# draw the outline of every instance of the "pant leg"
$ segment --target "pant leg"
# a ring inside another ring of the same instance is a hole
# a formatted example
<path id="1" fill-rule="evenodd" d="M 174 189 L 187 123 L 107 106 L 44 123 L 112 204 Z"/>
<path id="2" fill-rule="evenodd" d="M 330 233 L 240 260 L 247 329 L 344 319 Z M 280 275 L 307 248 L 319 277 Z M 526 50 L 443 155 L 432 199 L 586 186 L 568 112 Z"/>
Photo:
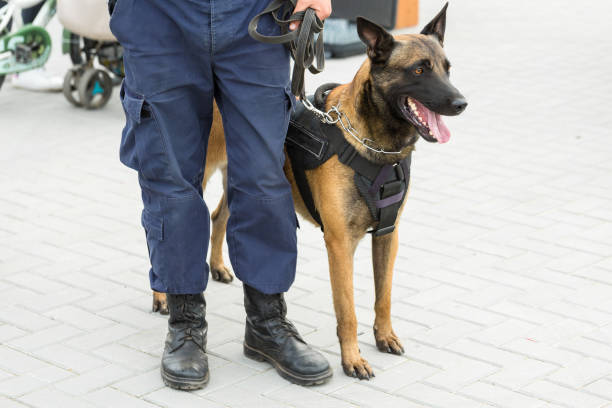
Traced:
<path id="1" fill-rule="evenodd" d="M 120 161 L 138 171 L 144 206 L 141 221 L 145 230 L 151 264 L 150 277 L 152 290 L 173 294 L 198 293 L 206 288 L 208 273 L 206 260 L 210 231 L 209 212 L 202 198 L 202 183 L 208 138 L 212 118 L 213 84 L 207 28 L 210 15 L 203 2 L 187 2 L 183 0 L 120 0 L 115 7 L 111 20 L 111 29 L 125 48 L 124 62 L 126 74 L 121 94 L 127 122 L 121 138 Z"/>
<path id="2" fill-rule="evenodd" d="M 289 53 L 283 46 L 258 43 L 248 35 L 247 28 L 249 20 L 267 5 L 268 0 L 252 0 L 241 2 L 239 6 L 223 0 L 211 0 L 214 5 L 212 17 L 214 72 L 217 86 L 215 95 L 222 114 L 228 154 L 228 201 L 230 212 L 227 230 L 227 242 L 234 272 L 239 279 L 265 293 L 286 292 L 294 281 L 297 254 L 296 241 L 296 219 L 290 186 L 283 172 L 284 157 L 284 144 L 293 97 L 288 90 L 289 78 Z M 278 34 L 279 28 L 267 17 L 260 23 L 260 31 L 266 34 Z"/>

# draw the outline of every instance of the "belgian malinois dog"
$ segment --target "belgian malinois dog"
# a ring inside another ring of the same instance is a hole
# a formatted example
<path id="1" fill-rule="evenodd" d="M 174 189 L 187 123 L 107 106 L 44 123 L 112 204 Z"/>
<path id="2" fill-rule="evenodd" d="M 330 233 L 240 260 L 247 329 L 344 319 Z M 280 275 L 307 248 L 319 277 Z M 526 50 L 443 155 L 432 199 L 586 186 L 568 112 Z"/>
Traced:
<path id="1" fill-rule="evenodd" d="M 447 4 L 435 18 L 418 34 L 392 36 L 380 26 L 363 18 L 357 18 L 358 34 L 367 47 L 367 58 L 351 82 L 337 87 L 330 92 L 326 101 L 326 109 L 339 104 L 361 136 L 372 140 L 387 151 L 401 153 L 385 154 L 370 151 L 343 130 L 345 138 L 366 158 L 375 163 L 395 163 L 407 157 L 420 137 L 431 143 L 444 143 L 449 140 L 450 132 L 439 115 L 457 116 L 466 108 L 467 102 L 461 94 L 449 81 L 450 64 L 443 50 Z M 305 172 L 317 208 L 324 226 L 324 238 L 328 253 L 329 268 L 343 369 L 347 375 L 367 380 L 374 375 L 369 363 L 361 356 L 357 339 L 357 321 L 355 313 L 353 293 L 353 256 L 358 243 L 376 223 L 354 183 L 354 171 L 338 161 L 336 155 L 315 169 Z M 375 286 L 375 321 L 373 326 L 376 343 L 380 351 L 399 355 L 404 351 L 400 340 L 393 331 L 390 312 L 393 267 L 398 248 L 398 215 L 395 232 L 372 238 L 373 269 Z M 210 267 L 213 279 L 229 283 L 233 278 L 222 257 L 222 245 L 229 213 L 225 193 L 212 216 L 211 252 Z M 220 113 L 216 107 L 209 142 L 203 187 L 216 170 L 221 170 L 225 185 L 227 172 L 227 162 L 223 129 Z M 309 213 L 296 185 L 289 158 L 287 156 L 284 170 L 291 184 L 296 211 L 305 219 L 318 225 Z M 154 310 L 166 309 L 165 294 L 154 293 Z"/>

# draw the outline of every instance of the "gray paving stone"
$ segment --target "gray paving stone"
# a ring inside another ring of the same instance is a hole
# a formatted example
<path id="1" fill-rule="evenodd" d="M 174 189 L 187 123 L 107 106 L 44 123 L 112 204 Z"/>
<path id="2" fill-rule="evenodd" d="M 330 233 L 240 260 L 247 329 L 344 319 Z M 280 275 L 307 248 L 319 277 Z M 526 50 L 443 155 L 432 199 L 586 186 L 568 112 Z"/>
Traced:
<path id="1" fill-rule="evenodd" d="M 151 403 L 114 389 L 106 387 L 88 394 L 84 398 L 97 407 L 106 408 L 154 408 L 159 407 L 159 405 Z"/>
<path id="2" fill-rule="evenodd" d="M 3 396 L 0 396 L 0 406 L 4 408 L 24 408 L 27 406 L 19 402 L 8 398 Z"/>
<path id="3" fill-rule="evenodd" d="M 612 373 L 612 366 L 610 363 L 593 358 L 585 358 L 566 366 L 549 376 L 549 380 L 556 383 L 574 388 L 579 389 L 597 380 L 604 378 Z"/>
<path id="4" fill-rule="evenodd" d="M 595 407 L 602 407 L 607 403 L 604 399 L 551 383 L 544 380 L 541 380 L 530 384 L 522 389 L 527 394 L 547 401 L 570 407 L 582 407 L 586 408 Z"/>
<path id="5" fill-rule="evenodd" d="M 129 394 L 139 397 L 165 387 L 161 377 L 159 369 L 156 368 L 152 370 L 138 375 L 132 375 L 125 379 L 112 384 L 112 387 Z"/>
<path id="6" fill-rule="evenodd" d="M 96 406 L 82 398 L 78 398 L 51 388 L 44 388 L 42 389 L 28 394 L 19 398 L 19 400 L 30 406 L 38 408 L 93 408 Z"/>
<path id="7" fill-rule="evenodd" d="M 59 367 L 79 373 L 83 373 L 92 369 L 100 367 L 106 364 L 104 360 L 96 357 L 92 354 L 79 351 L 62 344 L 55 344 L 53 345 L 43 347 L 32 352 L 33 355 Z"/>
<path id="8" fill-rule="evenodd" d="M 474 399 L 455 394 L 426 384 L 418 383 L 414 383 L 396 392 L 396 394 L 402 396 L 411 401 L 414 401 L 417 405 L 421 404 L 426 407 L 445 408 L 449 407 L 458 408 L 475 408 L 482 404 Z"/>
<path id="9" fill-rule="evenodd" d="M 546 405 L 543 401 L 536 398 L 532 398 L 516 392 L 506 390 L 502 388 L 480 382 L 477 382 L 466 387 L 461 390 L 462 394 L 478 400 L 484 401 L 500 407 L 511 407 L 538 408 Z"/>
<path id="10" fill-rule="evenodd" d="M 91 112 L 69 106 L 61 94 L 31 93 L 13 88 L 8 79 L 0 91 L 0 169 L 0 204 L 0 407 L 244 407 L 359 406 L 423 408 L 600 408 L 612 407 L 612 194 L 609 95 L 612 91 L 609 75 L 611 38 L 605 17 L 612 12 L 610 3 L 598 0 L 586 7 L 578 1 L 560 0 L 556 3 L 521 1 L 462 2 L 450 4 L 445 47 L 452 64 L 452 78 L 471 103 L 462 116 L 444 118 L 454 136 L 446 146 L 419 142 L 413 158 L 412 187 L 401 222 L 391 310 L 394 330 L 407 349 L 403 357 L 378 352 L 372 331 L 374 293 L 369 236 L 356 250 L 354 280 L 359 346 L 378 375 L 367 383 L 343 375 L 329 280 L 327 254 L 320 230 L 302 221 L 296 281 L 288 295 L 289 313 L 306 340 L 323 351 L 334 369 L 333 379 L 323 386 L 304 389 L 290 385 L 267 364 L 253 362 L 243 357 L 244 314 L 240 284 L 211 282 L 207 290 L 211 384 L 194 394 L 166 389 L 158 375 L 167 319 L 152 313 L 145 240 L 139 220 L 142 207 L 136 173 L 119 164 L 117 152 L 124 116 L 116 93 L 105 109 Z M 305 78 L 309 92 L 324 82 L 348 82 L 364 58 L 329 60 L 324 74 Z M 55 47 L 46 69 L 62 76 L 71 62 Z M 221 179 L 215 174 L 204 197 L 212 207 L 221 196 Z M 435 14 L 442 3 L 420 1 L 421 24 Z M 62 31 L 56 19 L 48 27 L 57 46 Z"/>
<path id="11" fill-rule="evenodd" d="M 78 376 L 61 381 L 54 384 L 55 388 L 70 394 L 79 396 L 87 394 L 97 389 L 102 388 L 129 377 L 133 377 L 134 372 L 120 366 L 114 365 L 109 365 L 103 367 L 97 368 L 82 374 Z"/>
<path id="12" fill-rule="evenodd" d="M 140 371 L 145 371 L 159 365 L 159 358 L 128 347 L 118 343 L 114 343 L 99 348 L 94 351 L 93 354 L 100 358 L 131 369 L 137 369 Z"/>
<path id="13" fill-rule="evenodd" d="M 517 390 L 536 380 L 543 378 L 552 373 L 558 370 L 558 366 L 532 359 L 521 359 L 521 360 L 505 365 L 502 369 L 491 375 L 482 379 L 481 381 L 495 385 L 499 385 L 505 388 L 513 390 Z"/>
<path id="14" fill-rule="evenodd" d="M 23 376 L 16 376 L 8 379 L 4 379 L 0 385 L 0 395 L 8 396 L 14 398 L 32 391 L 42 388 L 47 385 L 47 383 L 38 379 L 34 378 L 29 375 Z"/>
<path id="15" fill-rule="evenodd" d="M 218 408 L 223 407 L 223 405 L 199 396 L 195 393 L 191 392 L 184 392 L 175 390 L 165 387 L 148 394 L 143 397 L 146 400 L 163 407 L 173 407 L 196 408 Z"/>
<path id="16" fill-rule="evenodd" d="M 351 408 L 355 406 L 355 404 L 343 399 L 335 398 L 337 392 L 330 395 L 326 395 L 316 392 L 316 387 L 307 388 L 292 384 L 283 388 L 266 394 L 266 397 L 288 404 L 297 408 L 307 408 L 315 406 L 329 408 Z"/>
<path id="17" fill-rule="evenodd" d="M 34 333 L 11 340 L 6 343 L 15 348 L 23 350 L 31 350 L 56 343 L 57 343 L 72 337 L 77 336 L 84 332 L 76 328 L 62 324 L 38 331 Z"/>
<path id="18" fill-rule="evenodd" d="M 16 374 L 24 374 L 31 371 L 49 366 L 46 362 L 19 351 L 14 350 L 0 344 L 0 368 L 2 368 L 9 372 Z"/>

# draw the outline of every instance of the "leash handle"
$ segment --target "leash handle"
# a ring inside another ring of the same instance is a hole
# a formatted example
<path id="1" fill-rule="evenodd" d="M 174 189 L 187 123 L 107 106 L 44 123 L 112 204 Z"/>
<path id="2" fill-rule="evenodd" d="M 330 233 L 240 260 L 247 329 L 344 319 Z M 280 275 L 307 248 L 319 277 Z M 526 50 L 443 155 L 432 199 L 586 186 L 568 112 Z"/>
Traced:
<path id="1" fill-rule="evenodd" d="M 283 44 L 288 47 L 294 62 L 291 85 L 291 90 L 294 95 L 299 96 L 301 100 L 305 100 L 305 83 L 304 78 L 306 69 L 315 74 L 319 73 L 324 69 L 325 61 L 323 37 L 324 22 L 318 18 L 314 9 L 310 8 L 304 11 L 293 13 L 297 0 L 272 0 L 265 9 L 251 20 L 248 26 L 249 35 L 257 41 L 274 44 Z M 263 35 L 257 31 L 259 21 L 265 14 L 270 14 L 281 29 L 281 36 L 271 36 Z M 296 30 L 290 31 L 288 26 L 293 22 L 302 22 Z M 318 33 L 318 36 L 315 43 L 315 37 Z"/>

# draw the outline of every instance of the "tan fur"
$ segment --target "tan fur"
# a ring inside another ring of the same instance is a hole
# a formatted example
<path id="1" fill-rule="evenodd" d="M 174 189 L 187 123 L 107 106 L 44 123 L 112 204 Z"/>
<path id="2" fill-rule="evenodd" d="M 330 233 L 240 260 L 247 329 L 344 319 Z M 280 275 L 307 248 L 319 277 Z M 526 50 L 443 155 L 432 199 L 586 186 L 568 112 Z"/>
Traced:
<path id="1" fill-rule="evenodd" d="M 358 196 L 353 180 L 354 171 L 339 162 L 336 155 L 314 170 L 306 171 L 306 176 L 311 187 L 313 198 L 325 227 L 324 238 L 328 253 L 329 269 L 343 369 L 349 375 L 367 378 L 373 375 L 372 369 L 366 360 L 361 356 L 357 339 L 357 319 L 355 313 L 353 282 L 353 260 L 355 249 L 367 230 L 375 225 L 365 201 L 350 198 Z M 391 320 L 391 292 L 393 268 L 398 248 L 398 225 L 392 234 L 372 238 L 372 253 L 375 288 L 375 320 L 373 328 L 377 346 L 381 351 L 397 354 L 403 353 L 401 342 L 393 330 Z M 340 103 L 342 111 L 349 117 L 354 127 L 362 134 L 375 135 L 385 130 L 385 124 L 375 119 L 364 122 L 358 115 L 360 95 L 370 79 L 370 61 L 366 60 L 356 74 L 352 82 L 335 88 L 327 98 L 327 108 Z M 211 254 L 210 263 L 213 279 L 225 282 L 231 281 L 232 275 L 222 260 L 222 245 L 229 213 L 225 194 L 212 215 L 213 224 L 211 240 Z M 423 57 L 427 49 L 436 66 L 443 64 L 443 52 L 437 43 L 427 36 L 419 35 L 396 36 L 397 41 L 410 44 L 411 53 L 402 51 L 394 52 L 389 61 L 388 70 L 398 69 Z M 212 129 L 210 135 L 203 188 L 216 169 L 223 172 L 224 187 L 226 188 L 227 162 L 221 117 L 215 104 Z M 315 224 L 299 194 L 288 156 L 283 169 L 291 185 L 296 211 L 305 219 Z M 344 136 L 364 156 L 374 158 L 371 153 L 345 132 Z M 413 151 L 413 143 L 409 143 L 402 151 L 401 155 L 385 159 L 395 161 Z M 166 304 L 162 294 L 154 292 L 154 304 Z M 407 141 L 411 137 L 416 140 L 415 135 L 406 135 Z M 394 86 L 390 79 L 388 86 Z M 382 143 L 382 148 L 390 148 Z M 389 79 L 393 76 L 389 71 Z"/>

